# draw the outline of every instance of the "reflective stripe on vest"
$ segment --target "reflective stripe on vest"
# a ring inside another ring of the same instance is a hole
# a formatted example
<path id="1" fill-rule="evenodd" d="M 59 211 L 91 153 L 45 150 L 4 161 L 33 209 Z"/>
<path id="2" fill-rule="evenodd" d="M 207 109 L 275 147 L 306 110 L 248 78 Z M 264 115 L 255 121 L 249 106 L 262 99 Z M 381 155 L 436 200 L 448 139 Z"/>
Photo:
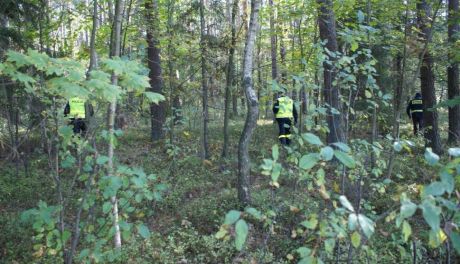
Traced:
<path id="1" fill-rule="evenodd" d="M 293 100 L 288 97 L 282 97 L 278 98 L 278 111 L 275 117 L 278 118 L 293 118 Z"/>
<path id="2" fill-rule="evenodd" d="M 423 101 L 420 99 L 414 99 L 411 101 L 411 105 L 416 106 L 421 106 L 423 105 Z M 423 109 L 411 109 L 410 112 L 410 114 L 415 113 L 422 113 L 423 111 Z"/>
<path id="3" fill-rule="evenodd" d="M 85 100 L 76 97 L 69 99 L 70 112 L 69 114 L 70 118 L 85 118 Z"/>

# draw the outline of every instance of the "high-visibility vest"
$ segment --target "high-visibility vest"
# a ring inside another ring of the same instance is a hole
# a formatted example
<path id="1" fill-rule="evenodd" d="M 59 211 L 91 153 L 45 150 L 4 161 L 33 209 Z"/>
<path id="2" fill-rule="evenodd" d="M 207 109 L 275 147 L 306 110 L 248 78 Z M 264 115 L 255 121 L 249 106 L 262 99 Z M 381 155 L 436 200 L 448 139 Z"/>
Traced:
<path id="1" fill-rule="evenodd" d="M 413 114 L 411 113 L 423 112 L 423 101 L 420 99 L 414 99 L 412 100 L 411 101 L 411 106 L 410 113 Z"/>
<path id="2" fill-rule="evenodd" d="M 293 118 L 293 107 L 294 103 L 292 99 L 288 97 L 283 96 L 283 97 L 278 98 L 278 112 L 277 112 L 275 117 L 278 118 Z"/>
<path id="3" fill-rule="evenodd" d="M 77 97 L 74 97 L 69 100 L 70 111 L 69 116 L 71 118 L 85 118 L 85 113 L 86 115 L 85 108 L 85 100 L 81 99 Z"/>

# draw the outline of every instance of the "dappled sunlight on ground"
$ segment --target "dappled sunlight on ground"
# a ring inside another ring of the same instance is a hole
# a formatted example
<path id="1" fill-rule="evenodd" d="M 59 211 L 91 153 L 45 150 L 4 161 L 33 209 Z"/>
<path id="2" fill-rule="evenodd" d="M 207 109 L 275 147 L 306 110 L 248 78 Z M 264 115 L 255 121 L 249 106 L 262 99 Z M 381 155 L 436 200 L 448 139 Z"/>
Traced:
<path id="1" fill-rule="evenodd" d="M 273 119 L 259 119 L 258 121 L 257 119 L 257 124 L 258 126 L 262 126 L 273 125 L 273 121 L 274 123 Z"/>

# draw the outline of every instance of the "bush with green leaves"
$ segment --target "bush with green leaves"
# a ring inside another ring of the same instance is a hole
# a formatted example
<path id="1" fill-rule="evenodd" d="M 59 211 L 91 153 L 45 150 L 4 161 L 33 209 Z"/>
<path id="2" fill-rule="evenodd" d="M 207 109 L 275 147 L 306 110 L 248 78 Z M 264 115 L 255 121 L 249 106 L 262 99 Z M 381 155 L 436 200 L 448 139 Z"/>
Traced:
<path id="1" fill-rule="evenodd" d="M 118 137 L 122 135 L 121 131 L 107 131 L 98 126 L 89 138 L 73 135 L 71 127 L 67 126 L 59 108 L 71 97 L 79 97 L 104 106 L 109 102 L 119 99 L 129 91 L 138 95 L 142 94 L 150 101 L 156 103 L 165 99 L 162 95 L 148 91 L 149 84 L 146 69 L 137 61 L 123 60 L 119 58 L 102 59 L 100 68 L 87 73 L 85 66 L 75 60 L 51 58 L 44 54 L 30 49 L 24 54 L 12 51 L 8 52 L 5 62 L 0 64 L 0 73 L 18 84 L 20 89 L 39 100 L 45 106 L 40 118 L 46 120 L 43 133 L 47 139 L 49 174 L 48 180 L 56 194 L 56 201 L 49 202 L 39 201 L 37 208 L 25 211 L 20 218 L 24 221 L 31 224 L 34 231 L 33 243 L 34 257 L 42 259 L 48 257 L 63 259 L 68 263 L 74 259 L 85 263 L 115 260 L 120 254 L 113 247 L 111 242 L 115 232 L 113 225 L 112 197 L 117 197 L 118 205 L 118 222 L 124 242 L 129 241 L 138 235 L 145 239 L 149 238 L 150 232 L 144 220 L 153 213 L 149 210 L 151 201 L 159 201 L 166 186 L 160 182 L 156 175 L 146 173 L 140 168 L 131 168 L 115 161 L 115 169 L 110 173 L 107 167 L 110 157 L 102 155 L 98 148 L 107 142 L 116 146 Z M 115 74 L 119 79 L 118 85 L 113 85 L 111 79 Z"/>

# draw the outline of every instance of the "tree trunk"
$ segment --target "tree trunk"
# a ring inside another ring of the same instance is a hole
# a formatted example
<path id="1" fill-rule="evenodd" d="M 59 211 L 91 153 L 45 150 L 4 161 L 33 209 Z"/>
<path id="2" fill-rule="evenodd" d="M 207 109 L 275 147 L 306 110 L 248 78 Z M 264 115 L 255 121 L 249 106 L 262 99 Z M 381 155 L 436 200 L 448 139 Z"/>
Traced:
<path id="1" fill-rule="evenodd" d="M 250 22 L 245 45 L 243 71 L 243 85 L 247 101 L 247 115 L 243 131 L 240 138 L 238 149 L 238 197 L 240 202 L 244 205 L 249 204 L 251 200 L 250 191 L 250 159 L 248 151 L 250 141 L 257 122 L 258 114 L 259 113 L 257 96 L 253 87 L 252 77 L 254 44 L 256 36 L 256 31 L 258 23 L 259 1 L 257 0 L 251 0 L 251 9 Z"/>
<path id="2" fill-rule="evenodd" d="M 433 68 L 433 59 L 428 47 L 423 55 L 422 64 L 420 70 L 421 91 L 424 105 L 424 112 L 423 116 L 424 122 L 424 133 L 427 146 L 432 148 L 435 153 L 440 154 L 442 153 L 442 149 L 438 127 L 438 119 L 437 110 L 432 107 L 436 105 L 436 99 L 434 79 Z M 424 0 L 417 3 L 417 20 L 420 31 L 420 38 L 427 43 L 431 42 L 432 30 L 429 21 L 431 14 L 431 6 Z"/>
<path id="3" fill-rule="evenodd" d="M 98 4 L 97 0 L 93 0 L 93 17 L 91 34 L 90 41 L 90 61 L 88 71 L 88 76 L 91 71 L 92 70 L 97 67 L 97 55 L 95 47 L 95 43 L 97 27 L 98 23 L 97 21 L 98 9 Z"/>
<path id="4" fill-rule="evenodd" d="M 201 35 L 200 44 L 201 52 L 202 82 L 202 109 L 203 120 L 202 143 L 202 159 L 209 159 L 209 152 L 208 131 L 208 124 L 209 120 L 208 113 L 208 88 L 207 83 L 208 77 L 207 79 L 206 58 L 206 47 L 205 38 L 206 30 L 204 12 L 204 0 L 200 0 L 200 19 Z"/>
<path id="5" fill-rule="evenodd" d="M 229 137 L 228 126 L 230 110 L 230 102 L 231 98 L 230 94 L 232 87 L 234 76 L 234 56 L 236 41 L 236 14 L 238 10 L 238 0 L 233 0 L 233 4 L 231 16 L 231 36 L 232 36 L 230 49 L 229 50 L 229 56 L 227 70 L 227 76 L 225 92 L 224 127 L 224 142 L 222 156 L 225 159 L 228 155 L 228 151 Z"/>
<path id="6" fill-rule="evenodd" d="M 108 175 L 113 177 L 114 167 L 113 169 L 114 149 L 115 145 L 114 138 L 115 137 L 114 132 L 115 119 L 117 103 L 117 99 L 113 99 L 113 100 L 110 104 L 108 114 L 108 129 L 109 133 L 108 156 L 109 159 L 108 164 Z M 112 53 L 113 57 L 118 57 L 120 52 L 120 46 L 121 24 L 122 17 L 121 19 L 122 0 L 117 0 L 115 3 L 114 30 L 113 47 Z M 118 205 L 118 201 L 116 196 L 112 196 L 111 200 L 113 208 L 112 212 L 114 229 L 115 229 L 114 238 L 114 242 L 115 248 L 121 248 L 121 236 L 119 224 Z M 112 85 L 118 86 L 118 77 L 114 72 L 112 75 Z"/>
<path id="7" fill-rule="evenodd" d="M 329 128 L 329 132 L 327 136 L 327 143 L 342 142 L 344 141 L 344 134 L 342 122 L 342 113 L 333 113 L 332 108 L 340 112 L 342 109 L 340 101 L 339 88 L 335 85 L 333 85 L 336 75 L 336 70 L 333 64 L 336 59 L 328 55 L 327 56 L 327 60 L 332 63 L 323 62 L 324 72 L 324 99 L 331 109 L 327 117 L 327 121 Z M 332 0 L 317 0 L 317 3 L 320 4 L 318 21 L 321 40 L 327 42 L 325 46 L 332 54 L 338 51 L 338 47 L 337 43 L 335 19 Z"/>
<path id="8" fill-rule="evenodd" d="M 159 9 L 158 4 L 158 0 L 149 0 L 145 2 L 147 26 L 147 32 L 146 36 L 148 45 L 147 51 L 148 61 L 148 66 L 150 70 L 149 74 L 151 90 L 153 92 L 162 94 L 162 90 L 163 82 L 161 74 L 162 74 L 158 36 L 159 36 L 158 27 L 159 26 L 158 19 L 158 15 Z M 163 126 L 166 118 L 165 114 L 166 108 L 166 102 L 164 101 L 157 104 L 152 102 L 150 105 L 151 127 L 151 140 L 156 141 L 163 138 L 164 136 Z"/>
<path id="9" fill-rule="evenodd" d="M 277 50 L 277 37 L 275 27 L 274 7 L 273 0 L 269 0 L 270 12 L 270 34 L 271 54 L 271 73 L 272 81 L 277 81 L 278 77 L 277 62 L 277 54 L 276 56 Z M 277 100 L 276 99 L 276 94 L 274 94 L 273 97 L 273 101 Z"/>
<path id="10" fill-rule="evenodd" d="M 459 71 L 458 62 L 453 58 L 453 54 L 457 51 L 454 46 L 456 41 L 460 38 L 456 35 L 460 32 L 460 26 L 458 22 L 459 10 L 459 0 L 449 0 L 448 3 L 448 39 L 450 46 L 449 58 L 450 64 L 447 69 L 448 77 L 448 99 L 452 99 L 460 95 L 459 80 Z M 449 126 L 448 143 L 455 144 L 460 141 L 460 104 L 453 107 L 449 107 Z"/>

